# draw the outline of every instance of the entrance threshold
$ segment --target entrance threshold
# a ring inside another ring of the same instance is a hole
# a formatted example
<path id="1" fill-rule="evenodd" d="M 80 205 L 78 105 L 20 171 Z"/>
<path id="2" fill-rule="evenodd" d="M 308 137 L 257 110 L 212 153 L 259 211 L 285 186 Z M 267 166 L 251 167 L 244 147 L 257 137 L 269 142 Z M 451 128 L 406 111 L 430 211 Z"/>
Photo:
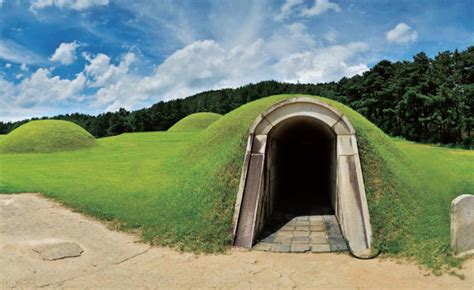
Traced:
<path id="1" fill-rule="evenodd" d="M 335 215 L 305 215 L 299 216 L 275 213 L 255 245 L 251 248 L 255 250 L 274 252 L 287 253 L 298 253 L 311 252 L 315 253 L 326 252 L 339 252 L 348 250 L 346 243 L 343 237 L 337 220 Z"/>

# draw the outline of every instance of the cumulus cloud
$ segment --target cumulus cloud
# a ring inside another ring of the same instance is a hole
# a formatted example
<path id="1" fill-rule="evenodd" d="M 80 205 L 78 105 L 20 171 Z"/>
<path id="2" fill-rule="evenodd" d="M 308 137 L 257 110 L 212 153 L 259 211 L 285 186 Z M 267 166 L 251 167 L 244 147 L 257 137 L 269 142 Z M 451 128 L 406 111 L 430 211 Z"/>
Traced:
<path id="1" fill-rule="evenodd" d="M 70 80 L 68 79 L 62 79 L 58 76 L 51 76 L 51 73 L 48 69 L 40 68 L 28 78 L 24 79 L 17 87 L 18 93 L 15 103 L 21 107 L 27 108 L 32 106 L 58 102 L 73 98 L 78 98 L 86 83 L 86 77 L 81 73 L 77 74 L 75 79 Z"/>
<path id="2" fill-rule="evenodd" d="M 49 69 L 40 68 L 29 77 L 21 80 L 18 84 L 5 80 L 0 73 L 0 116 L 2 116 L 2 120 L 17 120 L 27 118 L 34 116 L 42 116 L 46 114 L 54 114 L 58 113 L 58 107 L 63 106 L 68 102 L 76 104 L 83 99 L 82 92 L 85 87 L 86 78 L 82 73 L 77 74 L 74 79 L 62 79 L 57 76 L 52 76 Z"/>
<path id="3" fill-rule="evenodd" d="M 64 65 L 69 65 L 73 63 L 76 59 L 76 49 L 81 46 L 78 42 L 74 41 L 75 42 L 67 43 L 61 43 L 59 47 L 55 50 L 54 54 L 50 57 L 50 60 L 53 61 L 58 62 Z"/>
<path id="4" fill-rule="evenodd" d="M 129 52 L 116 59 L 102 53 L 94 54 L 82 53 L 86 61 L 83 70 L 70 80 L 53 75 L 53 69 L 40 68 L 31 74 L 27 74 L 14 82 L 2 81 L 8 83 L 3 89 L 12 97 L 8 104 L 8 110 L 13 112 L 32 113 L 27 117 L 76 111 L 80 109 L 97 112 L 114 111 L 120 108 L 133 109 L 147 106 L 160 100 L 184 97 L 205 90 L 239 86 L 252 82 L 271 79 L 289 82 L 320 82 L 335 81 L 345 76 L 351 76 L 362 73 L 368 69 L 367 65 L 358 60 L 367 48 L 367 44 L 359 42 L 326 46 L 319 42 L 304 24 L 296 23 L 278 25 L 269 35 L 246 42 L 229 43 L 225 41 L 205 40 L 194 41 L 170 54 L 164 61 L 149 72 L 138 70 L 143 61 L 140 55 Z"/>
<path id="5" fill-rule="evenodd" d="M 417 39 L 418 35 L 416 31 L 406 24 L 402 22 L 397 25 L 391 30 L 386 33 L 386 38 L 389 43 L 405 44 L 409 44 L 415 42 Z"/>
<path id="6" fill-rule="evenodd" d="M 275 64 L 274 68 L 281 80 L 291 82 L 315 83 L 322 82 L 327 82 L 337 80 L 345 76 L 350 77 L 364 72 L 368 70 L 367 64 L 359 63 L 351 64 L 353 57 L 359 53 L 365 51 L 368 47 L 365 43 L 357 42 L 346 45 L 337 45 L 299 53 L 292 54 L 282 59 Z"/>
<path id="7" fill-rule="evenodd" d="M 330 10 L 332 10 L 336 12 L 340 12 L 341 10 L 340 6 L 338 4 L 331 2 L 328 0 L 315 0 L 315 2 L 313 6 L 309 8 L 305 8 L 301 10 L 301 16 L 308 17 L 310 17 L 322 14 Z"/>
<path id="8" fill-rule="evenodd" d="M 6 63 L 4 67 L 7 69 L 11 68 L 12 64 L 11 66 L 11 63 Z"/>
<path id="9" fill-rule="evenodd" d="M 109 0 L 30 0 L 30 10 L 35 11 L 45 8 L 53 6 L 60 8 L 63 8 L 77 10 L 79 11 L 87 9 L 91 7 L 98 6 L 104 6 L 109 4 Z"/>
<path id="10" fill-rule="evenodd" d="M 128 73 L 130 65 L 134 62 L 136 58 L 136 54 L 128 52 L 122 57 L 120 63 L 117 65 L 112 64 L 109 56 L 100 53 L 93 57 L 85 53 L 84 56 L 89 63 L 85 66 L 84 73 L 89 77 L 88 85 L 91 87 L 102 87 L 110 85 L 116 82 L 122 78 Z"/>
<path id="11" fill-rule="evenodd" d="M 111 112 L 121 107 L 132 108 L 149 100 L 154 97 L 159 96 L 165 99 L 184 97 L 205 90 L 240 86 L 256 80 L 273 79 L 290 82 L 308 82 L 312 83 L 334 81 L 344 77 L 348 77 L 363 73 L 368 70 L 367 65 L 355 60 L 359 55 L 367 50 L 368 46 L 364 43 L 360 42 L 316 48 L 309 38 L 307 45 L 290 47 L 285 50 L 274 50 L 275 45 L 283 39 L 273 38 L 268 41 L 260 39 L 248 46 L 238 46 L 231 48 L 226 48 L 212 40 L 196 41 L 170 55 L 151 75 L 141 77 L 130 73 L 124 74 L 116 81 L 99 88 L 94 105 L 98 107 L 105 107 Z M 287 27 L 297 33 L 293 33 L 287 43 L 298 43 L 295 39 L 303 39 L 307 38 L 304 27 L 298 25 Z M 285 47 L 286 42 L 280 42 L 280 47 Z M 105 70 L 100 70 L 102 76 Z M 105 65 L 109 63 L 104 60 Z"/>
<path id="12" fill-rule="evenodd" d="M 249 46 L 237 46 L 227 50 L 213 40 L 196 41 L 170 55 L 162 64 L 158 66 L 152 74 L 143 78 L 130 74 L 110 85 L 100 88 L 97 92 L 96 105 L 101 106 L 107 105 L 107 110 L 113 111 L 121 107 L 129 108 L 154 96 L 161 96 L 166 99 L 182 97 L 208 89 L 224 87 L 234 87 L 252 81 L 265 74 L 262 64 L 267 60 L 263 47 L 263 40 L 259 39 Z"/>

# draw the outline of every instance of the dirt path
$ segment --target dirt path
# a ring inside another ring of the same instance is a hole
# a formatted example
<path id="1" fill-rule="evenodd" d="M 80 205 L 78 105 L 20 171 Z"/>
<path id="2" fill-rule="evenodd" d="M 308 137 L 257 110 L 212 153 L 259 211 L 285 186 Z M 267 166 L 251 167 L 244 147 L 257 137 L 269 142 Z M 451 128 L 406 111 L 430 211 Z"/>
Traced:
<path id="1" fill-rule="evenodd" d="M 252 251 L 232 250 L 226 254 L 212 255 L 196 255 L 188 253 L 180 253 L 166 248 L 152 247 L 137 242 L 137 237 L 109 230 L 103 224 L 66 209 L 51 201 L 34 194 L 22 194 L 18 195 L 0 195 L 0 288 L 21 287 L 89 287 L 130 288 L 142 287 L 179 288 L 211 287 L 228 288 L 273 288 L 278 287 L 291 288 L 295 287 L 308 288 L 390 288 L 394 289 L 407 288 L 474 289 L 474 259 L 467 261 L 464 269 L 459 272 L 466 274 L 466 280 L 446 275 L 439 277 L 433 276 L 411 264 L 399 264 L 392 261 L 376 259 L 367 261 L 357 260 L 345 254 L 282 254 Z M 55 247 L 70 241 L 84 250 L 80 256 L 49 261 L 41 258 L 45 256 L 68 254 L 68 249 Z M 53 251 L 37 253 L 46 247 L 52 247 Z"/>

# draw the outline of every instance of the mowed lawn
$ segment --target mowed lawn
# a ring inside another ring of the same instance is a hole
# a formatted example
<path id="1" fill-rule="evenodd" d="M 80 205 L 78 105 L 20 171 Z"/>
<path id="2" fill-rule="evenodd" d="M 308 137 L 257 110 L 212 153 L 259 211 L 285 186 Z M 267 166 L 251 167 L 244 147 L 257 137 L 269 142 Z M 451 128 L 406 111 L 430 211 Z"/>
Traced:
<path id="1" fill-rule="evenodd" d="M 231 219 L 249 127 L 260 113 L 271 105 L 293 95 L 279 95 L 252 102 L 225 115 L 204 130 L 133 133 L 99 139 L 96 147 L 68 152 L 41 154 L 0 154 L 0 193 L 39 192 L 60 201 L 74 209 L 116 223 L 120 228 L 141 230 L 144 240 L 157 244 L 177 246 L 183 249 L 210 252 L 224 250 L 231 243 Z M 390 255 L 410 258 L 437 271 L 446 266 L 457 266 L 459 261 L 453 258 L 449 246 L 450 203 L 459 194 L 474 194 L 474 151 L 418 144 L 388 137 L 359 114 L 336 102 L 323 99 L 347 115 L 358 132 L 358 141 L 371 214 L 375 247 Z"/>
<path id="2" fill-rule="evenodd" d="M 410 159 L 411 165 L 417 173 L 417 187 L 426 189 L 416 193 L 418 196 L 412 200 L 417 203 L 417 211 L 413 226 L 414 233 L 412 234 L 413 243 L 424 245 L 431 243 L 435 244 L 437 253 L 430 251 L 425 251 L 423 259 L 430 260 L 439 253 L 445 253 L 449 252 L 450 237 L 450 217 L 451 203 L 454 198 L 462 194 L 474 194 L 474 151 L 414 143 L 398 139 L 393 139 L 398 148 Z M 428 226 L 425 221 L 431 221 Z"/>
<path id="3" fill-rule="evenodd" d="M 80 211 L 84 211 L 106 219 L 119 219 L 132 226 L 141 226 L 153 223 L 157 218 L 166 214 L 166 205 L 159 206 L 161 196 L 166 194 L 168 186 L 174 187 L 180 174 L 184 170 L 174 161 L 179 159 L 180 152 L 199 132 L 155 132 L 151 133 L 135 133 L 99 139 L 97 147 L 69 152 L 41 154 L 0 154 L 0 192 L 41 192 L 47 196 L 54 197 Z M 156 207 L 157 211 L 149 211 L 149 207 Z"/>

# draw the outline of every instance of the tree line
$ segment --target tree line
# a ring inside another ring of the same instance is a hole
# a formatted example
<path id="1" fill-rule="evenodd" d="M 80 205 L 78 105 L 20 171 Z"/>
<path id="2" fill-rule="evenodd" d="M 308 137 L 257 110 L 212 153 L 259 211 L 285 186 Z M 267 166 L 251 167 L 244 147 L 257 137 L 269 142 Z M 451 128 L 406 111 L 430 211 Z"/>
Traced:
<path id="1" fill-rule="evenodd" d="M 381 61 L 362 75 L 349 78 L 343 78 L 337 82 L 314 84 L 295 84 L 272 81 L 265 81 L 236 88 L 206 91 L 186 98 L 158 102 L 150 107 L 130 112 L 122 108 L 116 112 L 103 113 L 96 116 L 76 113 L 40 118 L 43 119 L 58 119 L 71 121 L 83 127 L 96 137 L 112 136 L 126 132 L 137 132 L 165 130 L 182 118 L 194 112 L 212 112 L 224 114 L 248 102 L 271 95 L 287 93 L 296 93 L 317 95 L 336 100 L 351 107 L 359 112 L 388 134 L 405 138 L 409 140 L 427 143 L 437 143 L 468 147 L 472 147 L 474 116 L 474 45 L 462 51 L 444 51 L 430 59 L 423 51 L 414 56 L 412 61 L 401 61 L 393 62 L 386 60 Z M 29 120 L 14 122 L 0 122 L 0 133 L 4 135 Z"/>

